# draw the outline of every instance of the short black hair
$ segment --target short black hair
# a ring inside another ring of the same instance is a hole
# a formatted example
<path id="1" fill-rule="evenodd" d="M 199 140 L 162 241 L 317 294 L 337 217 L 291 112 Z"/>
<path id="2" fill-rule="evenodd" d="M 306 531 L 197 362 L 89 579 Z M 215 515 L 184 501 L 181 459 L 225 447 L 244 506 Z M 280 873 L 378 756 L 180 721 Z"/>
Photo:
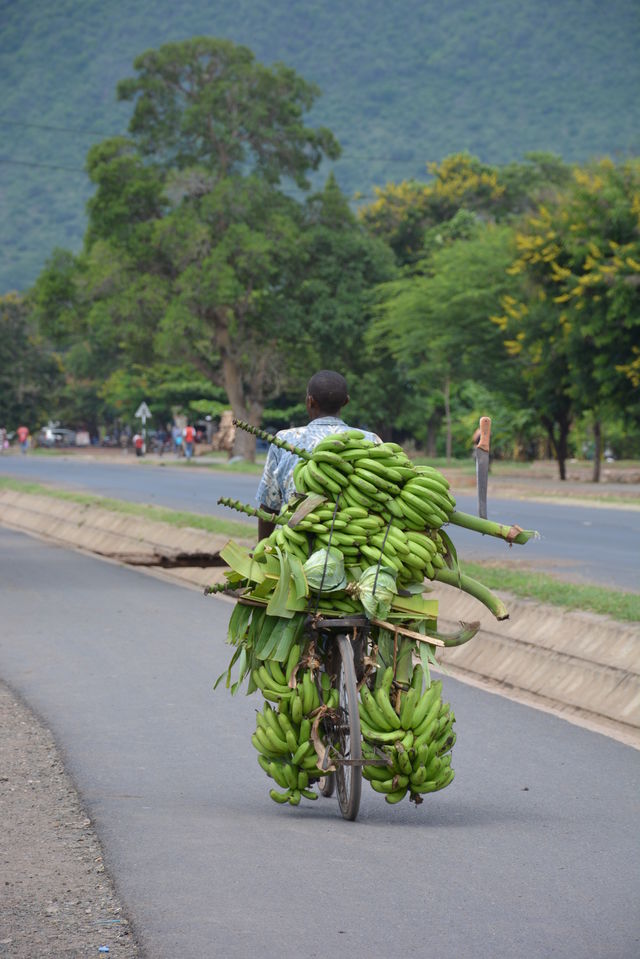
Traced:
<path id="1" fill-rule="evenodd" d="M 348 402 L 348 391 L 346 379 L 339 373 L 328 370 L 321 370 L 313 375 L 309 381 L 307 388 L 307 395 L 313 398 L 321 410 L 330 414 L 336 413 Z"/>

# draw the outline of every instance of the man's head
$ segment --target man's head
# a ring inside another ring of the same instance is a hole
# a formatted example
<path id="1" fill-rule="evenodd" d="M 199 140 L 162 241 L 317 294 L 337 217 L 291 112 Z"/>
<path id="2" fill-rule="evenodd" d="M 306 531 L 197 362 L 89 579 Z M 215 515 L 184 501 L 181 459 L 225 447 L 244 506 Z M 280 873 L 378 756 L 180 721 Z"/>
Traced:
<path id="1" fill-rule="evenodd" d="M 309 381 L 307 388 L 306 404 L 309 415 L 311 419 L 323 416 L 336 416 L 349 399 L 347 383 L 342 375 L 333 371 L 323 370 L 314 374 Z"/>

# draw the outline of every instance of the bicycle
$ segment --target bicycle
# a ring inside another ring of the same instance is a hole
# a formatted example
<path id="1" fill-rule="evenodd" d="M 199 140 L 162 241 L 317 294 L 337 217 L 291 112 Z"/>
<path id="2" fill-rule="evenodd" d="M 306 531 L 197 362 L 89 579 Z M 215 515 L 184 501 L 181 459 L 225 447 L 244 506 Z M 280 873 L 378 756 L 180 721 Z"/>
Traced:
<path id="1" fill-rule="evenodd" d="M 320 666 L 316 673 L 316 683 L 321 694 L 322 688 L 322 671 L 329 675 L 332 687 L 338 690 L 338 706 L 334 709 L 325 708 L 319 719 L 327 746 L 321 766 L 328 774 L 318 781 L 321 796 L 331 797 L 336 789 L 339 806 L 344 819 L 352 821 L 358 816 L 362 786 L 362 765 L 373 761 L 363 759 L 360 721 L 358 707 L 359 685 L 369 680 L 365 662 L 370 626 L 367 618 L 356 616 L 331 619 L 310 615 L 306 625 L 307 633 L 310 637 Z"/>

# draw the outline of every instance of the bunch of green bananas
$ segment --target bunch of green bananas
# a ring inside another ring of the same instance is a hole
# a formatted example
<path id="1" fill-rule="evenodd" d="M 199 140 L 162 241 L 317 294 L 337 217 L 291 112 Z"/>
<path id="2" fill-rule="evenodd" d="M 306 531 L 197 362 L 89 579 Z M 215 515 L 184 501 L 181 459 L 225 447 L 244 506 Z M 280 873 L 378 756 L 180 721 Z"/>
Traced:
<path id="1" fill-rule="evenodd" d="M 314 548 L 331 544 L 342 552 L 348 565 L 368 565 L 379 562 L 397 571 L 399 584 L 435 577 L 436 569 L 444 567 L 445 545 L 437 530 L 449 520 L 455 506 L 446 478 L 432 467 L 415 467 L 399 445 L 394 443 L 375 444 L 358 431 L 350 430 L 326 437 L 318 443 L 309 456 L 298 463 L 293 473 L 298 492 L 323 495 L 326 501 L 306 516 L 293 528 L 285 524 L 277 526 L 272 535 L 272 543 L 293 552 L 304 561 L 309 556 L 309 534 L 313 535 Z"/>
<path id="2" fill-rule="evenodd" d="M 374 693 L 363 685 L 359 707 L 363 740 L 363 757 L 377 761 L 363 766 L 363 774 L 370 782 L 373 789 L 384 794 L 387 802 L 396 803 L 402 800 L 408 792 L 414 801 L 419 801 L 419 795 L 445 788 L 454 778 L 450 754 L 456 738 L 452 728 L 455 717 L 448 704 L 441 701 L 442 682 L 434 681 L 423 693 L 422 686 L 422 671 L 418 666 L 414 670 L 410 687 L 398 695 L 398 709 L 394 708 L 390 696 L 393 679 L 393 667 L 387 667 Z"/>
<path id="3" fill-rule="evenodd" d="M 295 687 L 289 687 L 289 680 L 298 661 L 300 647 L 296 646 L 298 657 L 293 649 L 285 670 L 277 663 L 269 660 L 252 672 L 253 681 L 261 690 L 266 700 L 262 711 L 257 713 L 257 725 L 251 741 L 258 752 L 258 762 L 264 770 L 285 792 L 272 789 L 269 796 L 278 803 L 299 804 L 301 797 L 315 800 L 318 796 L 307 787 L 325 774 L 318 768 L 318 758 L 311 739 L 312 715 L 323 705 L 335 709 L 338 705 L 338 691 L 331 688 L 329 675 L 321 673 L 321 695 L 309 669 L 299 670 Z M 271 702 L 277 703 L 277 708 L 272 707 Z"/>

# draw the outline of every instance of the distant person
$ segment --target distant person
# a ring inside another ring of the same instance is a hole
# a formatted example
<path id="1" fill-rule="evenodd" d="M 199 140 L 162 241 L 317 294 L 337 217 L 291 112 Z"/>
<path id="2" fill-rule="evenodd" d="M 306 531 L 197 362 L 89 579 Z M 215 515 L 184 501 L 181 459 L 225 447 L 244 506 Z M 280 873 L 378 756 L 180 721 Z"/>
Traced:
<path id="1" fill-rule="evenodd" d="M 142 434 L 136 433 L 133 438 L 133 443 L 135 451 L 137 457 L 142 457 L 144 450 L 144 440 Z"/>
<path id="2" fill-rule="evenodd" d="M 184 449 L 185 455 L 188 460 L 192 458 L 194 450 L 195 434 L 195 429 L 191 424 L 187 424 L 184 430 Z"/>
<path id="3" fill-rule="evenodd" d="M 343 432 L 352 428 L 338 414 L 349 401 L 347 382 L 342 375 L 334 371 L 322 370 L 312 376 L 307 386 L 306 407 L 310 422 L 308 426 L 278 431 L 277 437 L 301 449 L 312 450 L 320 440 L 330 434 Z M 293 473 L 298 457 L 294 454 L 271 445 L 268 451 L 265 466 L 256 495 L 258 505 L 269 512 L 278 513 L 295 492 Z M 274 527 L 270 522 L 258 519 L 259 539 L 268 536 Z M 363 430 L 365 437 L 377 443 L 381 442 L 377 435 Z"/>
<path id="4" fill-rule="evenodd" d="M 178 455 L 181 451 L 182 434 L 181 433 L 180 427 L 174 424 L 171 429 L 171 434 L 173 449 L 174 454 Z"/>
<path id="5" fill-rule="evenodd" d="M 17 435 L 21 451 L 24 454 L 26 454 L 29 446 L 29 436 L 30 436 L 28 427 L 22 425 L 17 428 Z"/>
<path id="6" fill-rule="evenodd" d="M 5 427 L 0 427 L 0 453 L 4 452 L 4 451 L 8 446 L 7 435 L 7 431 Z"/>

